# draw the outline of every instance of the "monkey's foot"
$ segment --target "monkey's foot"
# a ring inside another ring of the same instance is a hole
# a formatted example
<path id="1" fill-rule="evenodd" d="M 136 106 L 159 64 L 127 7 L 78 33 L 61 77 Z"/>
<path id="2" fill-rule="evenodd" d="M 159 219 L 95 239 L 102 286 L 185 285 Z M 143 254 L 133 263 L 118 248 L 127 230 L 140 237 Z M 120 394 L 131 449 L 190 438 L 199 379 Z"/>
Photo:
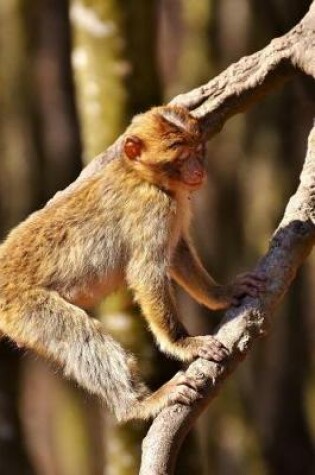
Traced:
<path id="1" fill-rule="evenodd" d="M 202 397 L 199 391 L 203 381 L 203 378 L 190 377 L 184 371 L 179 371 L 171 380 L 161 387 L 161 390 L 165 391 L 168 400 L 166 405 L 172 405 L 178 403 L 186 405 L 190 405 Z"/>
<path id="2" fill-rule="evenodd" d="M 202 397 L 198 389 L 203 385 L 204 376 L 200 375 L 200 377 L 191 377 L 182 371 L 180 371 L 169 381 L 162 386 L 156 391 L 135 405 L 124 420 L 126 421 L 132 419 L 145 419 L 155 417 L 160 411 L 166 407 L 176 404 L 191 405 Z"/>

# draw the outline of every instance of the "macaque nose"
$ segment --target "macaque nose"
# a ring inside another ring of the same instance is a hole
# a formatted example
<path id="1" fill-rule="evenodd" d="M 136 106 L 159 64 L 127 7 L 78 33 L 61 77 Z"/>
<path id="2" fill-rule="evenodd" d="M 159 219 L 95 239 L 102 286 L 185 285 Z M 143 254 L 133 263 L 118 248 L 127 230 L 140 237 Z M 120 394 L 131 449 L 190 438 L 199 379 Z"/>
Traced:
<path id="1" fill-rule="evenodd" d="M 192 174 L 192 177 L 194 181 L 198 182 L 202 180 L 204 174 L 202 170 L 194 170 Z"/>
<path id="2" fill-rule="evenodd" d="M 198 159 L 194 159 L 191 164 L 190 173 L 190 178 L 191 184 L 198 184 L 202 182 L 204 177 L 205 171 L 204 173 L 204 168 Z"/>
<path id="3" fill-rule="evenodd" d="M 200 170 L 195 170 L 193 174 L 196 178 L 202 178 L 203 176 L 203 172 L 200 168 Z"/>

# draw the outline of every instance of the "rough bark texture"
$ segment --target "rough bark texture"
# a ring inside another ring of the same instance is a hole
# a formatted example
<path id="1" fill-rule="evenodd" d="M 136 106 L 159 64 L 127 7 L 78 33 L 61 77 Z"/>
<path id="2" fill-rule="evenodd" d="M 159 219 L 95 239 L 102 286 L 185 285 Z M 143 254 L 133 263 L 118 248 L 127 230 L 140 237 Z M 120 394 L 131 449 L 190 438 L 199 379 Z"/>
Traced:
<path id="1" fill-rule="evenodd" d="M 225 364 L 220 365 L 202 360 L 198 360 L 192 363 L 187 371 L 192 374 L 204 374 L 204 397 L 192 407 L 176 406 L 164 410 L 154 421 L 144 441 L 141 475 L 169 474 L 173 473 L 177 452 L 185 436 L 200 413 L 216 394 L 222 382 L 245 356 L 255 339 L 265 333 L 272 312 L 290 286 L 298 268 L 312 249 L 315 237 L 315 127 L 309 135 L 308 150 L 299 188 L 288 204 L 283 219 L 273 237 L 267 254 L 262 258 L 257 267 L 268 276 L 268 289 L 260 299 L 246 298 L 240 307 L 228 310 L 216 335 L 231 350 L 231 356 Z M 177 97 L 171 102 L 187 106 L 204 126 L 209 138 L 219 131 L 227 120 L 235 114 L 247 108 L 276 86 L 299 72 L 315 77 L 315 1 L 302 21 L 287 34 L 274 40 L 265 48 L 259 52 L 240 60 L 207 84 L 188 93 Z M 63 194 L 72 192 L 73 188 L 106 165 L 114 157 L 122 142 L 121 136 L 113 146 L 93 160 L 76 181 L 65 190 L 56 195 L 52 200 L 58 200 Z"/>
<path id="2" fill-rule="evenodd" d="M 192 408 L 177 406 L 165 410 L 156 418 L 149 431 L 143 445 L 143 462 L 140 474 L 169 474 L 173 473 L 176 454 L 184 437 L 198 415 L 216 394 L 222 382 L 244 357 L 257 337 L 264 335 L 272 312 L 290 286 L 298 268 L 310 252 L 314 243 L 315 231 L 315 127 L 313 127 L 309 139 L 308 151 L 301 178 L 301 183 L 295 195 L 291 199 L 286 209 L 283 219 L 271 241 L 268 253 L 259 262 L 257 269 L 265 273 L 268 277 L 268 286 L 267 291 L 261 299 L 246 298 L 242 306 L 228 310 L 216 335 L 231 352 L 231 358 L 225 364 L 221 365 L 199 359 L 190 365 L 188 373 L 192 375 L 204 374 L 204 398 Z"/>
<path id="3" fill-rule="evenodd" d="M 309 136 L 308 149 L 298 189 L 288 204 L 282 220 L 270 243 L 269 250 L 256 267 L 268 276 L 268 289 L 261 299 L 246 298 L 242 306 L 227 312 L 216 335 L 231 351 L 231 359 L 223 366 L 201 360 L 193 362 L 187 371 L 191 374 L 202 373 L 205 379 L 204 398 L 192 408 L 176 407 L 164 410 L 154 421 L 143 444 L 143 456 L 140 474 L 147 475 L 173 473 L 178 450 L 185 436 L 200 413 L 216 394 L 222 382 L 245 356 L 255 339 L 265 333 L 272 313 L 294 278 L 297 270 L 311 250 L 314 243 L 315 234 L 315 126 Z M 187 97 L 189 107 L 195 108 L 195 113 L 205 125 L 207 131 L 210 137 L 219 130 L 228 118 L 254 102 L 277 83 L 299 70 L 315 77 L 315 7 L 314 2 L 307 16 L 290 32 L 281 38 L 272 41 L 268 47 L 230 67 L 207 85 L 185 95 L 175 98 L 173 102 L 184 104 Z"/>
<path id="4" fill-rule="evenodd" d="M 277 85 L 292 77 L 300 71 L 315 77 L 315 56 L 314 52 L 315 46 L 315 5 L 313 2 L 309 11 L 299 24 L 284 36 L 275 39 L 264 49 L 247 57 L 244 57 L 206 84 L 185 94 L 179 95 L 170 102 L 174 104 L 180 104 L 190 109 L 195 116 L 199 118 L 209 138 L 219 132 L 227 120 L 234 115 L 244 110 L 257 101 Z M 64 190 L 56 194 L 51 201 L 57 199 L 66 193 L 70 193 L 83 180 L 94 174 L 114 158 L 121 146 L 123 135 L 115 143 L 104 152 L 97 156 L 81 173 L 77 180 Z"/>

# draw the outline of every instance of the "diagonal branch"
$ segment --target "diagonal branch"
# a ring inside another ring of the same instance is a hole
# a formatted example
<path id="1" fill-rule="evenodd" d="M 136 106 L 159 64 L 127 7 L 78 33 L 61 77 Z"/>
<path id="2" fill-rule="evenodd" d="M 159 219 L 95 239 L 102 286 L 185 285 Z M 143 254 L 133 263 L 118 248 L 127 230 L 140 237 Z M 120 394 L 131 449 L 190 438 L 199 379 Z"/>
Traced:
<path id="1" fill-rule="evenodd" d="M 315 241 L 315 126 L 309 136 L 307 156 L 300 179 L 300 184 L 297 191 L 288 204 L 281 222 L 271 241 L 269 250 L 259 263 L 256 269 L 265 273 L 268 279 L 268 286 L 263 296 L 258 299 L 247 297 L 241 307 L 228 310 L 215 336 L 232 352 L 228 362 L 219 365 L 211 362 L 199 359 L 192 363 L 187 370 L 188 374 L 195 377 L 203 375 L 203 398 L 192 407 L 176 406 L 163 410 L 154 421 L 143 443 L 143 454 L 140 475 L 169 475 L 173 473 L 177 453 L 184 438 L 200 413 L 216 395 L 223 381 L 246 355 L 256 338 L 264 334 L 273 310 L 277 306 L 293 280 L 299 267 L 310 252 Z"/>
<path id="2" fill-rule="evenodd" d="M 190 365 L 187 372 L 195 377 L 204 375 L 203 398 L 192 407 L 176 406 L 163 410 L 154 421 L 143 443 L 143 454 L 140 475 L 169 475 L 173 473 L 177 454 L 183 440 L 199 415 L 215 396 L 224 380 L 246 355 L 257 337 L 264 335 L 273 311 L 289 287 L 298 269 L 310 252 L 315 242 L 315 125 L 309 136 L 307 153 L 297 192 L 289 201 L 282 220 L 270 243 L 269 250 L 257 265 L 257 270 L 265 273 L 268 279 L 268 289 L 260 299 L 246 298 L 241 307 L 232 309 L 227 312 L 215 336 L 231 351 L 231 356 L 226 363 L 220 365 L 199 359 Z M 210 136 L 218 132 L 229 117 L 247 107 L 276 85 L 290 76 L 295 69 L 315 77 L 315 2 L 313 2 L 308 13 L 301 22 L 286 35 L 273 41 L 264 50 L 241 60 L 203 87 L 177 98 L 173 102 L 188 105 L 196 116 L 200 118 Z"/>
<path id="3" fill-rule="evenodd" d="M 283 36 L 272 40 L 270 44 L 260 51 L 242 58 L 206 84 L 187 93 L 174 98 L 171 103 L 185 106 L 192 110 L 194 115 L 199 118 L 206 130 L 209 138 L 220 131 L 227 120 L 232 116 L 247 109 L 251 105 L 259 100 L 271 90 L 280 85 L 298 73 L 302 72 L 315 76 L 315 4 L 314 1 L 309 11 L 301 21 L 293 29 Z"/>
<path id="4" fill-rule="evenodd" d="M 171 101 L 172 104 L 180 104 L 190 109 L 201 122 L 209 138 L 219 132 L 227 120 L 234 115 L 246 109 L 259 100 L 272 89 L 290 78 L 299 71 L 315 76 L 315 1 L 313 1 L 309 11 L 301 21 L 292 30 L 282 37 L 272 40 L 270 44 L 262 50 L 240 60 L 228 68 L 214 79 L 194 90 L 178 96 Z M 72 192 L 80 183 L 99 171 L 118 154 L 122 143 L 123 134 L 112 146 L 92 160 L 75 181 L 64 190 L 57 193 L 48 204 Z"/>

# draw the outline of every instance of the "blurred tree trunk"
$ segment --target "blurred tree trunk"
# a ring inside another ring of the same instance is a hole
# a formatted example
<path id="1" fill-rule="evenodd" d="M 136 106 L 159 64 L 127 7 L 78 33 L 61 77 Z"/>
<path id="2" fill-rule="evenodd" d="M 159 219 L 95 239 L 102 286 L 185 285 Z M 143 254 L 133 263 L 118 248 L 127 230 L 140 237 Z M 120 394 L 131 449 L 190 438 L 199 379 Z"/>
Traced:
<path id="1" fill-rule="evenodd" d="M 1 109 L 0 122 L 0 147 L 1 151 L 0 172 L 0 198 L 1 238 L 3 238 L 8 229 L 19 221 L 32 207 L 33 203 L 32 184 L 32 171 L 33 159 L 36 155 L 34 144 L 30 138 L 30 126 L 28 120 L 28 104 L 27 95 L 28 85 L 26 73 L 27 69 L 24 26 L 21 20 L 20 11 L 20 2 L 16 0 L 11 2 L 1 2 L 0 7 L 0 50 L 1 86 L 0 105 Z M 21 365 L 20 352 L 9 342 L 2 340 L 0 344 L 0 473 L 16 475 L 30 475 L 34 473 L 26 453 L 22 431 L 19 410 L 20 373 Z"/>
<path id="2" fill-rule="evenodd" d="M 43 204 L 57 190 L 64 187 L 75 178 L 81 167 L 81 155 L 80 136 L 75 108 L 70 59 L 70 40 L 67 2 L 41 1 L 34 0 L 31 7 L 17 0 L 12 2 L 2 2 L 0 9 L 1 68 L 2 80 L 0 134 L 1 155 L 0 196 L 1 232 L 2 236 L 29 213 Z M 0 352 L 1 364 L 1 406 L 0 473 L 7 474 L 33 474 L 23 450 L 17 407 L 23 392 L 21 412 L 26 445 L 37 473 L 41 475 L 61 473 L 61 467 L 55 453 L 58 434 L 53 434 L 53 422 L 56 418 L 56 380 L 44 364 L 24 357 L 21 362 L 19 352 L 7 344 L 2 344 Z"/>
<path id="3" fill-rule="evenodd" d="M 82 168 L 80 131 L 75 102 L 75 95 L 71 63 L 71 37 L 68 1 L 55 2 L 54 0 L 34 0 L 34 9 L 24 8 L 24 14 L 27 25 L 28 41 L 31 57 L 30 61 L 34 90 L 34 135 L 42 155 L 40 171 L 41 175 L 40 204 L 44 204 L 56 191 L 63 188 L 76 178 Z M 30 450 L 36 462 L 38 471 L 41 475 L 80 474 L 98 475 L 102 468 L 102 447 L 100 440 L 99 407 L 94 399 L 56 375 L 42 362 L 31 359 L 26 367 L 25 374 L 24 412 Z"/>
<path id="4" fill-rule="evenodd" d="M 91 158 L 106 148 L 123 129 L 133 115 L 161 103 L 162 95 L 156 60 L 156 29 L 157 23 L 155 2 L 114 0 L 101 4 L 96 1 L 77 2 L 73 0 L 71 14 L 74 32 L 75 47 L 73 52 L 81 119 L 83 131 L 85 156 Z M 175 372 L 175 366 L 158 354 L 137 310 L 133 308 L 130 296 L 124 292 L 106 300 L 99 312 L 108 331 L 139 356 L 143 361 L 141 369 L 145 378 L 151 380 L 152 387 L 158 386 Z M 106 422 L 106 470 L 112 474 L 138 474 L 141 443 L 145 432 L 143 424 L 135 423 L 120 427 L 109 416 Z"/>
<path id="5" fill-rule="evenodd" d="M 14 350 L 8 342 L 2 341 L 0 345 L 0 473 L 4 475 L 8 474 L 13 475 L 31 475 L 35 473 L 32 468 L 25 449 L 18 408 L 19 407 L 20 371 L 21 362 L 18 350 Z"/>
<path id="6" fill-rule="evenodd" d="M 31 51 L 31 64 L 33 73 L 35 102 L 36 102 L 35 132 L 43 157 L 42 171 L 43 175 L 43 199 L 45 203 L 56 191 L 64 188 L 75 179 L 82 169 L 81 154 L 81 142 L 79 125 L 75 101 L 75 95 L 71 63 L 71 37 L 68 0 L 57 1 L 53 0 L 33 0 L 33 8 L 24 7 L 24 12 L 27 22 L 29 47 Z"/>
<path id="7" fill-rule="evenodd" d="M 0 33 L 2 88 L 1 96 L 0 137 L 1 160 L 0 165 L 0 205 L 1 239 L 7 231 L 31 208 L 32 196 L 30 188 L 30 172 L 27 161 L 35 151 L 32 143 L 24 140 L 29 132 L 29 126 L 25 112 L 27 108 L 25 81 L 21 80 L 26 71 L 25 56 L 24 31 L 19 13 L 19 2 L 13 2 L 9 5 L 0 4 Z M 25 450 L 18 405 L 19 401 L 20 379 L 20 370 L 21 364 L 20 353 L 14 345 L 3 339 L 0 345 L 0 446 L 0 473 L 25 474 L 32 474 L 33 472 Z M 16 41 L 8 41 L 12 34 Z M 19 195 L 19 191 L 24 192 L 24 196 Z"/>
<path id="8" fill-rule="evenodd" d="M 80 2 L 73 0 L 71 4 L 71 16 L 74 40 L 73 61 L 78 94 L 77 95 L 83 134 L 84 154 L 86 162 L 110 145 L 123 129 L 127 122 L 128 99 L 125 84 L 125 77 L 130 72 L 131 64 L 127 61 L 124 49 L 126 39 L 122 31 L 122 19 L 119 3 L 115 0 L 101 3 L 96 0 Z M 124 427 L 118 427 L 109 416 L 106 420 L 106 430 L 104 426 L 104 416 L 100 414 L 100 418 L 103 422 L 103 429 L 106 433 L 104 440 L 106 463 L 101 469 L 99 473 L 136 473 L 138 461 L 137 453 L 141 438 L 135 431 L 133 432 Z M 117 331 L 112 327 L 110 316 L 106 315 L 106 308 L 102 307 L 97 312 L 100 318 L 105 312 L 103 320 L 106 328 L 117 337 L 121 336 L 129 341 L 128 333 L 121 329 Z M 123 319 L 123 328 L 132 326 L 132 333 L 137 332 L 133 325 L 132 319 L 127 307 L 127 312 L 123 312 L 113 319 L 114 325 L 118 320 Z M 114 297 L 109 305 L 112 310 L 116 312 L 122 309 L 125 296 L 122 294 Z"/>
<path id="9" fill-rule="evenodd" d="M 130 67 L 125 58 L 123 51 L 123 39 L 120 32 L 121 26 L 121 17 L 116 1 L 100 2 L 96 0 L 80 2 L 73 0 L 70 8 L 74 42 L 72 55 L 77 91 L 77 95 L 82 131 L 84 159 L 86 163 L 110 144 L 121 131 L 126 123 L 126 104 L 127 99 L 124 82 L 124 77 Z M 126 461 L 132 466 L 134 465 L 133 442 L 126 441 L 126 436 L 122 441 L 113 423 L 109 420 L 105 422 L 103 406 L 99 411 L 99 419 L 102 456 L 98 457 L 99 461 L 98 470 L 95 474 L 118 473 L 118 467 Z M 115 305 L 120 309 L 122 296 L 115 297 Z M 97 314 L 101 316 L 102 312 L 98 309 Z M 114 449 L 119 452 L 118 458 Z M 108 327 L 105 320 L 104 324 Z"/>

